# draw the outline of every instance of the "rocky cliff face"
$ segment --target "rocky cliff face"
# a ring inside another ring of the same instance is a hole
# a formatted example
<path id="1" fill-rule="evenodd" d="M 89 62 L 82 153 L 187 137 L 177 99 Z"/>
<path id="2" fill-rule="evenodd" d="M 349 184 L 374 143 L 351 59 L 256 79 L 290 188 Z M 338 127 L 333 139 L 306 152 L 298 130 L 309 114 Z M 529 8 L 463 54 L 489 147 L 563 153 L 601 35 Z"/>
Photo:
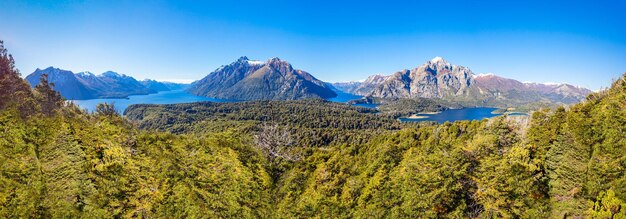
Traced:
<path id="1" fill-rule="evenodd" d="M 369 95 L 376 97 L 387 98 L 391 97 L 406 98 L 414 98 L 418 97 L 433 98 L 442 98 L 450 96 L 463 96 L 471 94 L 470 86 L 472 85 L 473 73 L 467 67 L 452 65 L 441 57 L 437 57 L 412 70 L 403 70 L 395 73 L 387 78 L 379 85 L 374 88 Z"/>
<path id="2" fill-rule="evenodd" d="M 193 83 L 188 91 L 194 94 L 214 98 L 240 100 L 290 100 L 310 98 L 328 98 L 335 97 L 336 93 L 325 83 L 317 79 L 307 72 L 293 68 L 289 63 L 278 58 L 272 58 L 266 62 L 254 61 L 250 60 L 246 57 L 241 57 L 236 61 L 228 65 L 220 67 L 202 79 Z"/>
<path id="3" fill-rule="evenodd" d="M 371 76 L 366 80 L 357 84 L 343 86 L 343 91 L 359 95 L 382 98 L 437 98 L 455 101 L 470 102 L 478 104 L 483 103 L 498 103 L 498 105 L 507 105 L 504 103 L 514 103 L 518 104 L 536 102 L 547 102 L 568 104 L 582 101 L 591 91 L 587 89 L 566 84 L 523 83 L 517 80 L 505 78 L 492 74 L 474 74 L 469 68 L 451 64 L 441 57 L 437 57 L 411 70 L 402 70 L 388 76 L 376 75 Z"/>

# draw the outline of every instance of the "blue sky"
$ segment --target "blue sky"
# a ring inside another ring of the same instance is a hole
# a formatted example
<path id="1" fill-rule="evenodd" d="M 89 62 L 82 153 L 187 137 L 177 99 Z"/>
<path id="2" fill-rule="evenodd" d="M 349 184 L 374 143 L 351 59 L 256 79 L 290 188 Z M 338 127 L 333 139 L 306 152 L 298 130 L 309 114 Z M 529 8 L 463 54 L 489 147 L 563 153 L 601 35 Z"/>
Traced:
<path id="1" fill-rule="evenodd" d="M 51 1 L 1 0 L 0 5 L 0 37 L 14 56 L 23 75 L 29 74 L 37 68 L 53 66 L 78 72 L 87 70 L 97 73 L 112 70 L 142 79 L 147 78 L 162 80 L 195 80 L 203 77 L 221 65 L 230 63 L 244 55 L 252 59 L 266 60 L 272 57 L 279 57 L 325 81 L 340 81 L 361 80 L 372 74 L 390 74 L 399 70 L 415 67 L 436 56 L 442 56 L 453 64 L 468 66 L 476 73 L 493 73 L 522 81 L 549 82 L 566 82 L 595 89 L 605 87 L 626 70 L 626 1 L 360 1 L 118 1 Z"/>

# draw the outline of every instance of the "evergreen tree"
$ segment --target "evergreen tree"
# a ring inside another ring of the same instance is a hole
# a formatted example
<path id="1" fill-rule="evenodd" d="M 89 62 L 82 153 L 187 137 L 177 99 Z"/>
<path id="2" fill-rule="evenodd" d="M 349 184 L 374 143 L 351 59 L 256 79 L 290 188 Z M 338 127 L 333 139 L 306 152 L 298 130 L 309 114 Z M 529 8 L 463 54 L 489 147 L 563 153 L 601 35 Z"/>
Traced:
<path id="1" fill-rule="evenodd" d="M 58 92 L 53 89 L 54 84 L 48 82 L 48 74 L 42 74 L 40 78 L 40 83 L 35 86 L 36 95 L 38 103 L 40 106 L 43 114 L 49 116 L 51 115 L 58 109 L 63 105 L 64 100 Z"/>

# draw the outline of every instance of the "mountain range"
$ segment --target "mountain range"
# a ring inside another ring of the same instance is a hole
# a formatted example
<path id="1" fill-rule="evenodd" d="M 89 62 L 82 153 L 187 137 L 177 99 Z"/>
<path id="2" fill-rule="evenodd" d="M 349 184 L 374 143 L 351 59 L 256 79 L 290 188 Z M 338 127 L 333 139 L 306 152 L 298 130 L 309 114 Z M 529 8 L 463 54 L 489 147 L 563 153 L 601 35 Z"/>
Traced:
<path id="1" fill-rule="evenodd" d="M 37 69 L 25 78 L 33 88 L 39 83 L 41 75 L 47 74 L 49 83 L 54 84 L 54 89 L 60 93 L 65 98 L 71 100 L 93 99 L 104 98 L 125 98 L 131 95 L 142 95 L 177 89 L 183 89 L 185 85 L 166 82 L 161 82 L 150 80 L 139 81 L 129 76 L 110 71 L 97 75 L 87 71 L 78 73 L 74 73 L 70 71 L 52 67 L 44 69 Z"/>
<path id="2" fill-rule="evenodd" d="M 266 61 L 251 60 L 244 56 L 229 64 L 219 67 L 205 77 L 187 86 L 180 84 L 150 80 L 139 81 L 129 76 L 109 71 L 98 75 L 88 72 L 77 73 L 52 67 L 37 70 L 25 78 L 33 86 L 39 83 L 39 79 L 42 74 L 47 74 L 49 82 L 54 83 L 57 91 L 67 99 L 124 98 L 130 95 L 152 94 L 161 91 L 184 89 L 193 94 L 207 97 L 232 100 L 290 100 L 312 98 L 320 98 L 327 99 L 337 96 L 335 91 L 364 96 L 368 101 L 374 99 L 384 100 L 429 98 L 446 100 L 469 106 L 517 106 L 527 104 L 569 104 L 582 101 L 592 91 L 568 84 L 555 84 L 527 83 L 491 74 L 475 74 L 467 67 L 451 64 L 441 57 L 436 57 L 413 69 L 406 69 L 387 75 L 373 75 L 360 82 L 325 83 L 305 71 L 294 68 L 289 62 L 276 58 L 272 58 Z"/>
<path id="3" fill-rule="evenodd" d="M 331 98 L 338 95 L 327 84 L 317 79 L 305 71 L 293 68 L 291 64 L 278 58 L 272 58 L 265 62 L 253 60 L 249 60 L 247 57 L 243 56 L 233 63 L 220 67 L 200 80 L 193 82 L 188 90 L 192 94 L 214 98 L 237 100 L 290 100 L 312 98 Z"/>
<path id="4" fill-rule="evenodd" d="M 581 101 L 592 91 L 588 89 L 566 84 L 523 83 L 516 80 L 500 77 L 493 74 L 474 74 L 469 68 L 451 64 L 441 57 L 436 57 L 413 69 L 405 69 L 386 76 L 380 75 L 372 75 L 362 82 L 352 82 L 332 83 L 333 86 L 345 92 L 370 97 L 383 98 L 435 98 L 458 101 L 481 103 L 485 104 L 512 101 L 520 103 L 529 103 L 538 101 L 569 104 Z"/>

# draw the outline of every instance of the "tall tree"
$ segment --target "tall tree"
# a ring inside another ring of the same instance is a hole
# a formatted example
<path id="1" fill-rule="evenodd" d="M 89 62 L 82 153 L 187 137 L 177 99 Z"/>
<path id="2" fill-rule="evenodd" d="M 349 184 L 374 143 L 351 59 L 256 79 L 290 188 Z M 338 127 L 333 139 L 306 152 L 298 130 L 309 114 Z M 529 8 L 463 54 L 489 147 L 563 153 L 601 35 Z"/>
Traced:
<path id="1" fill-rule="evenodd" d="M 48 82 L 48 74 L 42 74 L 40 78 L 40 82 L 35 88 L 36 93 L 38 101 L 41 107 L 42 112 L 46 115 L 53 115 L 54 111 L 60 108 L 63 104 L 64 99 L 62 97 L 58 92 L 53 89 L 54 84 Z"/>
<path id="2" fill-rule="evenodd" d="M 17 106 L 22 115 L 27 115 L 33 111 L 35 105 L 33 101 L 33 95 L 27 82 L 20 77 L 20 73 L 15 67 L 15 63 L 11 53 L 10 55 L 4 45 L 4 41 L 0 41 L 0 110 L 8 108 L 10 106 Z"/>

